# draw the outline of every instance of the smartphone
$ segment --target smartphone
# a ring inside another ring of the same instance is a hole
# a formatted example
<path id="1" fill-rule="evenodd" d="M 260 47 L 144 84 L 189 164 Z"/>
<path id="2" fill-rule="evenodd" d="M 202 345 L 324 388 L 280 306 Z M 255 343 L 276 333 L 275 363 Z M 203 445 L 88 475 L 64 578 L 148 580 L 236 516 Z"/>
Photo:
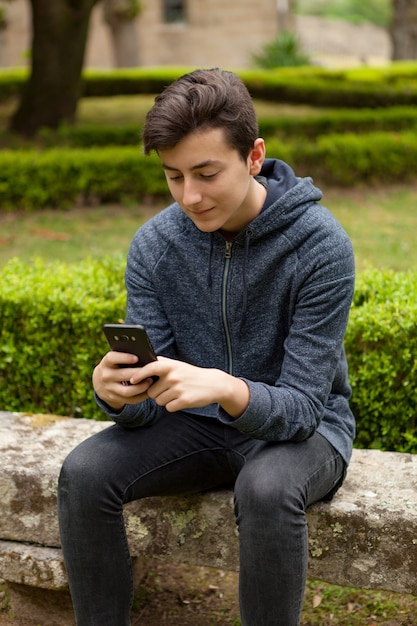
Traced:
<path id="1" fill-rule="evenodd" d="M 137 364 L 131 365 L 121 364 L 120 367 L 141 367 L 153 361 L 157 360 L 154 350 L 144 327 L 140 325 L 112 324 L 103 324 L 103 330 L 105 335 L 111 349 L 120 352 L 130 353 L 136 355 L 139 360 Z"/>

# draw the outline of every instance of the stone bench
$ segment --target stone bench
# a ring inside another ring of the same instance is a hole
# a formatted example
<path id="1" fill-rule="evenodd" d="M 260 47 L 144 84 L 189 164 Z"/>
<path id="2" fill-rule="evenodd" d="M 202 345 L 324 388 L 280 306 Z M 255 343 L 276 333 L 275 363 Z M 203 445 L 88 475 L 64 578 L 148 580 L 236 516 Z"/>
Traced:
<path id="1" fill-rule="evenodd" d="M 42 626 L 74 624 L 64 567 L 61 553 L 56 511 L 57 479 L 62 462 L 68 452 L 83 439 L 107 427 L 110 423 L 54 416 L 0 412 L 0 576 L 10 588 L 12 609 L 18 615 L 29 614 L 36 619 L 47 606 L 47 618 L 43 615 Z M 341 585 L 417 594 L 417 455 L 371 450 L 355 450 L 346 481 L 331 503 L 318 503 L 308 510 L 310 554 L 309 577 Z M 233 570 L 238 570 L 238 543 L 233 511 L 232 491 L 222 490 L 189 497 L 156 497 L 126 505 L 124 514 L 132 556 L 158 558 L 173 563 L 187 563 Z"/>

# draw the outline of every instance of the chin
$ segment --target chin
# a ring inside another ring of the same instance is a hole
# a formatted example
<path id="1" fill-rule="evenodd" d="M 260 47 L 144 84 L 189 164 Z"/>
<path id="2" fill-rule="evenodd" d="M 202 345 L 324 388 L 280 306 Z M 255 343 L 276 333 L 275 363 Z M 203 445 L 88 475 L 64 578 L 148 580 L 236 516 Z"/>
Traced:
<path id="1" fill-rule="evenodd" d="M 222 224 L 215 223 L 211 222 L 207 222 L 195 220 L 192 220 L 194 224 L 200 231 L 209 233 L 214 232 L 222 228 Z"/>

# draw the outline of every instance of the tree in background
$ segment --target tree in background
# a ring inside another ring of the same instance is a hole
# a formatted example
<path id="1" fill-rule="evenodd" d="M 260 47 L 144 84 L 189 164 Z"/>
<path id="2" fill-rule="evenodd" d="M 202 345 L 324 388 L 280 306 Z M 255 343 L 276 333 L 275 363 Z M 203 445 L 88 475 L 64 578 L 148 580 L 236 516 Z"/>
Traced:
<path id="1" fill-rule="evenodd" d="M 30 0 L 32 15 L 31 69 L 29 78 L 23 89 L 19 105 L 11 120 L 10 130 L 30 137 L 43 127 L 55 128 L 63 122 L 73 123 L 75 117 L 77 105 L 81 92 L 82 71 L 90 17 L 92 8 L 99 0 Z"/>
<path id="2" fill-rule="evenodd" d="M 105 21 L 109 26 L 114 54 L 115 67 L 134 67 L 139 65 L 139 54 L 137 36 L 137 31 L 135 25 L 135 18 L 141 13 L 141 4 L 139 0 L 103 0 L 103 13 Z"/>
<path id="3" fill-rule="evenodd" d="M 1 6 L 1 3 L 0 6 L 0 66 L 3 65 L 3 61 L 2 54 L 3 43 L 2 38 L 6 30 L 8 25 L 7 12 L 5 6 Z M 13 0 L 1 0 L 4 4 L 9 2 Z"/>
<path id="4" fill-rule="evenodd" d="M 7 21 L 6 12 L 4 7 L 0 6 L 0 30 L 2 30 L 6 28 L 7 26 Z M 3 2 L 7 1 L 8 0 L 3 0 Z"/>
<path id="5" fill-rule="evenodd" d="M 392 60 L 411 59 L 417 59 L 417 0 L 393 0 L 393 15 L 389 31 L 392 43 Z"/>
<path id="6" fill-rule="evenodd" d="M 278 33 L 294 30 L 294 11 L 296 0 L 277 0 L 277 6 L 278 28 Z"/>

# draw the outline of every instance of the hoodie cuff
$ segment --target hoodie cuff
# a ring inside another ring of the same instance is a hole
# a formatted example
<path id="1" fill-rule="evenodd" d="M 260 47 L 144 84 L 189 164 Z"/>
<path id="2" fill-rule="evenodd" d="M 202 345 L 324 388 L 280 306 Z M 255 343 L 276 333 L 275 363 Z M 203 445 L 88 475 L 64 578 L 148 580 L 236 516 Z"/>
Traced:
<path id="1" fill-rule="evenodd" d="M 124 419 L 128 420 L 132 418 L 132 405 L 125 404 L 123 408 L 119 411 L 117 411 L 111 407 L 104 401 L 94 392 L 95 400 L 97 404 L 106 414 L 111 419 L 120 421 Z"/>
<path id="2" fill-rule="evenodd" d="M 248 406 L 244 412 L 240 417 L 235 419 L 220 407 L 218 410 L 218 419 L 223 423 L 234 427 L 243 433 L 253 437 L 263 430 L 264 425 L 271 413 L 272 407 L 270 394 L 267 386 L 262 383 L 258 383 L 242 378 L 249 388 L 250 394 L 250 398 Z"/>

